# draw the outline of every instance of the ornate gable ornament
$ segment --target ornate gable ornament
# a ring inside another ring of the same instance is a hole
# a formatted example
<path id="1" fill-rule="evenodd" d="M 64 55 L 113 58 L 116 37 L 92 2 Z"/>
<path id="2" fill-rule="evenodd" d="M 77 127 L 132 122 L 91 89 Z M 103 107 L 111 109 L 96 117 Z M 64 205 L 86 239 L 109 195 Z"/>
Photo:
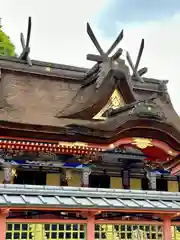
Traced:
<path id="1" fill-rule="evenodd" d="M 159 106 L 155 103 L 151 101 L 152 102 L 148 101 L 143 101 L 145 102 L 140 102 L 137 104 L 135 106 L 132 112 L 132 114 L 136 114 L 138 117 L 143 118 L 156 119 L 154 120 L 164 121 L 166 118 L 160 106 Z"/>
<path id="2" fill-rule="evenodd" d="M 101 120 L 105 120 L 106 118 L 106 116 L 103 116 L 106 111 L 112 109 L 116 109 L 121 107 L 125 105 L 125 102 L 122 96 L 118 90 L 116 89 L 115 89 L 107 103 L 100 111 L 100 112 L 93 117 L 93 119 Z"/>
<path id="3" fill-rule="evenodd" d="M 140 149 L 144 149 L 148 147 L 152 147 L 153 146 L 152 141 L 152 139 L 144 138 L 133 138 L 132 146 L 133 145 L 134 145 Z"/>

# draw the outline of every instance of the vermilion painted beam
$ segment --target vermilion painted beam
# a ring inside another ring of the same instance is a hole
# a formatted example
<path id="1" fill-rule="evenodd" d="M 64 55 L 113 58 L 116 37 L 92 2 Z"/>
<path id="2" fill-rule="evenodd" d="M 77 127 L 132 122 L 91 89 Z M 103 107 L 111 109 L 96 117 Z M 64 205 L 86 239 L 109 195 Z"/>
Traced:
<path id="1" fill-rule="evenodd" d="M 63 219 L 22 219 L 24 218 L 20 219 L 22 218 L 18 219 L 17 218 L 11 219 L 12 218 L 6 220 L 8 221 L 6 222 L 11 223 L 18 223 L 16 222 L 22 223 L 20 222 L 27 223 L 33 223 L 31 222 L 36 223 L 59 223 L 68 224 L 72 223 L 83 224 L 87 223 L 87 220 L 78 220 L 74 219 L 76 220 L 69 219 L 71 220 Z"/>
<path id="2" fill-rule="evenodd" d="M 150 221 L 144 220 L 145 221 L 141 220 L 96 220 L 95 223 L 98 224 L 118 224 L 116 225 L 121 224 L 134 225 L 138 224 L 137 225 L 143 224 L 141 225 L 156 225 L 160 226 L 163 225 L 163 222 L 154 221 L 153 219 L 152 221 L 148 220 Z"/>
<path id="3" fill-rule="evenodd" d="M 39 211 L 37 210 L 52 211 L 56 211 L 60 210 L 63 211 L 67 211 L 71 210 L 71 212 L 75 212 L 79 211 L 84 212 L 86 211 L 91 212 L 95 212 L 99 213 L 99 211 L 104 212 L 121 212 L 138 213 L 144 213 L 161 214 L 167 214 L 171 215 L 175 214 L 180 213 L 180 209 L 179 211 L 169 211 L 157 210 L 149 209 L 151 210 L 138 209 L 134 208 L 136 209 L 130 208 L 132 209 L 118 209 L 114 208 L 109 209 L 101 208 L 92 208 L 94 209 L 88 208 L 65 208 L 59 207 L 54 208 L 46 207 L 38 207 L 40 206 L 35 207 L 21 206 L 17 206 L 15 207 L 11 207 L 8 209 L 13 210 L 17 210 L 21 211 L 28 210 L 34 210 Z"/>
<path id="4" fill-rule="evenodd" d="M 81 224 L 85 224 L 89 221 L 87 220 L 78 220 L 56 219 L 22 219 L 24 218 L 20 219 L 14 218 L 16 219 L 7 219 L 7 222 L 10 223 L 18 223 L 16 222 L 22 223 L 20 222 L 29 223 L 62 223 L 66 224 L 73 223 Z M 163 225 L 163 222 L 153 221 L 148 220 L 150 221 L 144 220 L 146 221 L 140 220 L 95 220 L 95 224 L 133 224 L 131 225 L 135 224 L 154 225 L 159 225 L 159 226 Z M 173 225 L 180 225 L 180 223 L 175 222 L 175 224 L 173 221 Z"/>
<path id="5" fill-rule="evenodd" d="M 163 151 L 167 156 L 168 157 L 176 157 L 179 153 L 173 149 L 168 145 L 165 143 L 158 140 L 142 138 L 131 137 L 127 138 L 123 138 L 110 144 L 98 144 L 82 142 L 61 142 L 45 140 L 29 139 L 12 138 L 8 138 L 3 136 L 0 136 L 0 148 L 7 149 L 21 150 L 30 151 L 35 151 L 56 152 L 76 154 L 85 154 L 91 153 L 93 154 L 97 152 L 109 149 L 114 149 L 119 146 L 124 145 L 131 145 L 135 147 L 136 148 L 140 148 L 143 152 L 143 149 L 154 147 Z M 145 144 L 143 147 L 142 145 L 144 140 Z"/>

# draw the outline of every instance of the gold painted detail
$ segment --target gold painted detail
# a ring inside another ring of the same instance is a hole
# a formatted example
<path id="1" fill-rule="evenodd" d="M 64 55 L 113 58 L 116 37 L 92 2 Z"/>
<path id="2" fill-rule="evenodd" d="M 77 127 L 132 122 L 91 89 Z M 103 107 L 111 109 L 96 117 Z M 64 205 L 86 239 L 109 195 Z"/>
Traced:
<path id="1" fill-rule="evenodd" d="M 115 109 L 125 105 L 124 99 L 123 98 L 119 91 L 116 89 L 115 89 L 107 103 L 100 111 L 100 112 L 96 114 L 93 118 L 93 119 L 104 120 L 107 118 L 102 115 L 108 110 L 111 109 Z"/>
<path id="2" fill-rule="evenodd" d="M 152 141 L 152 139 L 144 138 L 133 138 L 132 145 L 137 145 L 135 146 L 141 149 L 144 149 L 148 147 L 152 147 L 153 146 Z"/>
<path id="3" fill-rule="evenodd" d="M 67 180 L 71 180 L 73 178 L 73 174 L 71 170 L 66 170 L 66 178 Z"/>
<path id="4" fill-rule="evenodd" d="M 32 235 L 34 240 L 38 240 L 42 239 L 45 240 L 47 239 L 44 228 L 44 225 L 40 224 L 31 224 L 30 227 L 31 227 Z"/>
<path id="5" fill-rule="evenodd" d="M 168 150 L 168 155 L 173 156 L 171 157 L 176 157 L 177 156 L 177 152 L 176 152 L 172 150 Z"/>
<path id="6" fill-rule="evenodd" d="M 12 168 L 11 173 L 12 178 L 13 177 L 17 177 L 16 169 L 14 168 Z"/>
<path id="7" fill-rule="evenodd" d="M 170 149 L 168 152 L 169 155 L 173 155 L 173 153 Z"/>
<path id="8" fill-rule="evenodd" d="M 46 67 L 45 69 L 47 72 L 51 72 L 51 68 L 50 67 Z"/>
<path id="9" fill-rule="evenodd" d="M 59 142 L 59 145 L 63 146 L 72 147 L 87 147 L 88 145 L 88 143 L 82 142 Z"/>
<path id="10" fill-rule="evenodd" d="M 124 101 L 122 97 L 117 89 L 115 89 L 111 97 L 110 96 L 111 107 L 114 109 L 119 107 L 123 105 L 124 105 Z"/>

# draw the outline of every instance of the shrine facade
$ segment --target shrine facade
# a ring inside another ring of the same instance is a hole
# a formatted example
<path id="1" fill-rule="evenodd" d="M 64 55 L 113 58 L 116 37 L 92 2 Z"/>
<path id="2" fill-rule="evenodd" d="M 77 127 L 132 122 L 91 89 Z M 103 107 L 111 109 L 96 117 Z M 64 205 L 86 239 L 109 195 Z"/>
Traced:
<path id="1" fill-rule="evenodd" d="M 0 165 L 0 239 L 12 240 L 17 239 L 85 239 L 89 240 L 100 239 L 162 239 L 166 240 L 175 239 L 180 240 L 179 228 L 180 224 L 179 178 L 180 164 L 180 119 L 173 107 L 167 88 L 168 81 L 145 77 L 148 68 L 139 68 L 144 46 L 144 38 L 141 42 L 136 62 L 134 64 L 128 51 L 126 55 L 127 65 L 122 57 L 123 48 L 118 47 L 123 37 L 123 31 L 120 32 L 117 38 L 107 51 L 103 50 L 89 24 L 87 24 L 87 33 L 100 55 L 88 54 L 87 59 L 95 62 L 94 66 L 90 69 L 32 60 L 30 54 L 31 19 L 29 17 L 27 37 L 21 34 L 22 52 L 19 57 L 0 58 Z"/>

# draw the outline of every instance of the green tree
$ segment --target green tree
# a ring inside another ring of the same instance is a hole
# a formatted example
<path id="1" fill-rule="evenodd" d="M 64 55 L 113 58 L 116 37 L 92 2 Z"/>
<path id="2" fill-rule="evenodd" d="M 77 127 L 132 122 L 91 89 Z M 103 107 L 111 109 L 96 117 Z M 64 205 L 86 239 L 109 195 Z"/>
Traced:
<path id="1" fill-rule="evenodd" d="M 0 56 L 6 56 L 8 57 L 17 55 L 15 53 L 15 47 L 7 35 L 2 31 L 2 27 L 0 25 Z"/>

